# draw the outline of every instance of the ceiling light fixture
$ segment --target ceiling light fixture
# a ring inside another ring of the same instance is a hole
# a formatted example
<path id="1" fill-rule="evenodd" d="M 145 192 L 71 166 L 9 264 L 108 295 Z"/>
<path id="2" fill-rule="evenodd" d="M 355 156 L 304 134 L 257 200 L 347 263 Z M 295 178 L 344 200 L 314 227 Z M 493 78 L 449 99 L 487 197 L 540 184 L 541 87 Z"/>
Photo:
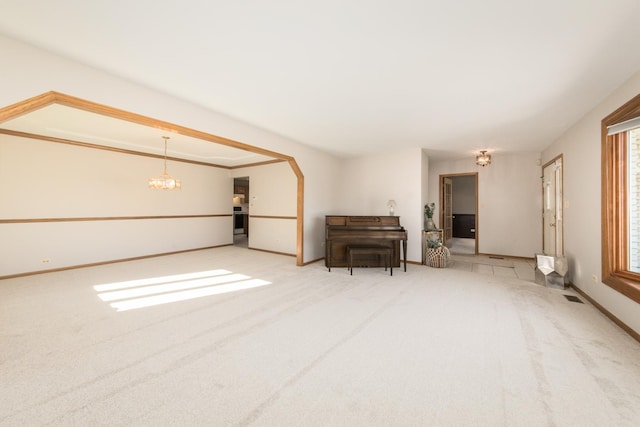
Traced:
<path id="1" fill-rule="evenodd" d="M 156 189 L 168 190 L 181 189 L 181 181 L 175 178 L 167 173 L 167 142 L 170 137 L 166 136 L 161 136 L 164 140 L 164 172 L 158 177 L 149 179 L 149 188 Z"/>
<path id="2" fill-rule="evenodd" d="M 489 153 L 488 155 L 486 150 L 482 150 L 476 157 L 476 164 L 483 167 L 490 164 L 491 162 L 491 156 Z"/>

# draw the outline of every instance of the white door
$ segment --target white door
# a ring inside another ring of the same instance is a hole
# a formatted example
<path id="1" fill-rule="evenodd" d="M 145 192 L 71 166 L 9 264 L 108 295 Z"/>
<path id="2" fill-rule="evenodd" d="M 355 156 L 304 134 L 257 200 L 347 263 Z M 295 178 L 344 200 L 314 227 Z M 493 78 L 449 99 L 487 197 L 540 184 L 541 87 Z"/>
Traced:
<path id="1" fill-rule="evenodd" d="M 564 251 L 563 244 L 563 199 L 562 192 L 563 184 L 562 179 L 563 175 L 562 158 L 561 156 L 548 163 L 543 167 L 543 251 L 545 255 L 562 256 Z"/>

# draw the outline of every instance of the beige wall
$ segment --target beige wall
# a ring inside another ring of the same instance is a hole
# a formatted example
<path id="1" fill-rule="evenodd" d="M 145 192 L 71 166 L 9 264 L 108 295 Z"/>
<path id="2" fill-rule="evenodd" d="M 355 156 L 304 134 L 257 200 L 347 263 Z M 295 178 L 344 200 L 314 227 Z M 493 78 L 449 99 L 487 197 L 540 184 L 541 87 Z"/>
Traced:
<path id="1" fill-rule="evenodd" d="M 231 217 L 169 218 L 148 218 L 167 216 L 219 215 L 229 214 L 232 189 L 228 170 L 169 161 L 169 171 L 184 181 L 182 191 L 168 192 L 148 189 L 148 179 L 162 172 L 163 162 L 158 159 L 10 136 L 0 135 L 0 182 L 11 183 L 0 188 L 0 218 L 17 220 L 75 218 L 87 219 L 83 221 L 45 222 L 21 222 L 0 224 L 0 276 L 147 255 L 228 244 L 232 242 Z"/>
<path id="2" fill-rule="evenodd" d="M 438 184 L 440 175 L 478 172 L 478 202 L 477 235 L 480 253 L 494 254 L 532 258 L 536 253 L 541 251 L 542 240 L 540 167 L 539 162 L 540 153 L 493 153 L 491 166 L 482 167 L 476 166 L 473 156 L 459 160 L 432 160 L 429 169 L 429 188 L 430 200 L 439 203 L 439 191 Z M 435 218 L 439 218 L 441 206 L 437 206 Z"/>
<path id="3" fill-rule="evenodd" d="M 304 206 L 304 262 L 324 257 L 324 234 L 318 232 L 325 215 L 334 210 L 337 186 L 335 171 L 339 162 L 333 157 L 278 135 L 216 113 L 145 87 L 4 37 L 0 37 L 0 56 L 4 58 L 0 83 L 0 106 L 10 105 L 52 90 L 183 126 L 232 139 L 294 157 L 304 176 L 305 191 Z M 145 175 L 157 173 L 153 161 L 145 171 Z M 230 224 L 220 226 L 221 234 L 232 228 Z M 187 173 L 177 168 L 170 171 L 177 176 Z M 6 231 L 7 227 L 1 227 L 0 236 L 5 242 Z M 188 188 L 187 180 L 183 178 L 184 189 Z M 140 251 L 140 256 L 147 251 Z"/>
<path id="4" fill-rule="evenodd" d="M 421 156 L 421 191 L 420 212 L 422 216 L 423 222 L 422 228 L 424 228 L 424 206 L 430 202 L 429 197 L 429 158 L 426 152 L 422 149 Z"/>
<path id="5" fill-rule="evenodd" d="M 640 71 L 610 95 L 543 152 L 542 162 L 546 162 L 561 154 L 563 155 L 564 183 L 564 232 L 565 254 L 569 261 L 569 274 L 572 282 L 605 308 L 637 332 L 640 332 L 640 305 L 601 283 L 601 122 L 603 118 L 625 103 L 640 92 Z M 593 274 L 598 278 L 595 282 L 592 278 Z"/>
<path id="6" fill-rule="evenodd" d="M 421 232 L 423 225 L 422 215 L 423 209 L 421 204 L 423 180 L 423 151 L 418 148 L 413 148 L 348 159 L 343 161 L 340 179 L 343 184 L 340 189 L 341 201 L 339 207 L 333 214 L 346 215 L 389 215 L 387 200 L 395 200 L 396 204 L 394 215 L 400 216 L 400 223 L 408 232 L 408 249 L 407 258 L 411 261 L 421 262 Z"/>
<path id="7" fill-rule="evenodd" d="M 475 214 L 476 206 L 476 193 L 475 176 L 459 176 L 452 179 L 453 183 L 452 212 L 455 214 Z"/>
<path id="8" fill-rule="evenodd" d="M 288 254 L 295 255 L 296 249 L 296 221 L 297 179 L 290 166 L 285 162 L 273 164 L 231 170 L 231 175 L 235 177 L 248 176 L 250 185 L 248 204 L 250 216 L 248 244 L 250 248 L 273 251 Z"/>

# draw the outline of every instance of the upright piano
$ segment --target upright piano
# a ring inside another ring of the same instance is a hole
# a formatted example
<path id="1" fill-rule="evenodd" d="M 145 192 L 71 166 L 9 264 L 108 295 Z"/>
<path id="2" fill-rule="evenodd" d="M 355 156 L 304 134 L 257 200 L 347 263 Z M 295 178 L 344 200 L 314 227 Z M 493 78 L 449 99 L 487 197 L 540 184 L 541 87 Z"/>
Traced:
<path id="1" fill-rule="evenodd" d="M 343 216 L 332 215 L 326 216 L 325 227 L 325 265 L 329 270 L 333 267 L 348 267 L 347 248 L 353 246 L 387 247 L 391 249 L 391 267 L 399 267 L 401 262 L 400 256 L 402 252 L 404 264 L 404 270 L 406 272 L 407 232 L 400 224 L 398 216 Z M 384 267 L 384 261 L 373 255 L 370 259 L 361 260 L 361 265 L 372 267 Z"/>

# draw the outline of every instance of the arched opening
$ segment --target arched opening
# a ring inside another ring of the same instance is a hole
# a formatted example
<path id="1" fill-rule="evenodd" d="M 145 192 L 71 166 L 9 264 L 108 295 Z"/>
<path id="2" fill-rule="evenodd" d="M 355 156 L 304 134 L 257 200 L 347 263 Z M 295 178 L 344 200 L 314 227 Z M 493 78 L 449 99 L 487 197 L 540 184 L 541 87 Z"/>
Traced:
<path id="1" fill-rule="evenodd" d="M 196 160 L 187 156 L 183 158 L 174 157 L 172 160 L 231 169 L 237 167 L 255 166 L 277 162 L 287 162 L 296 177 L 297 186 L 296 207 L 296 232 L 295 253 L 297 265 L 303 265 L 303 231 L 304 177 L 294 158 L 289 156 L 216 135 L 155 119 L 52 91 L 0 109 L 0 123 L 33 113 L 46 107 L 54 105 L 69 107 L 73 109 L 106 117 L 118 121 L 128 122 L 155 130 L 160 129 L 165 132 L 181 135 L 210 148 L 217 147 L 224 150 L 228 153 L 232 151 L 242 152 L 245 159 L 239 164 L 214 164 Z M 135 151 L 107 143 L 82 143 L 44 135 L 40 135 L 46 140 L 60 143 L 80 145 L 87 147 L 123 153 L 154 157 L 161 157 L 151 151 L 145 152 L 144 147 Z M 0 133 L 18 136 L 28 136 L 14 130 L 0 129 Z"/>

